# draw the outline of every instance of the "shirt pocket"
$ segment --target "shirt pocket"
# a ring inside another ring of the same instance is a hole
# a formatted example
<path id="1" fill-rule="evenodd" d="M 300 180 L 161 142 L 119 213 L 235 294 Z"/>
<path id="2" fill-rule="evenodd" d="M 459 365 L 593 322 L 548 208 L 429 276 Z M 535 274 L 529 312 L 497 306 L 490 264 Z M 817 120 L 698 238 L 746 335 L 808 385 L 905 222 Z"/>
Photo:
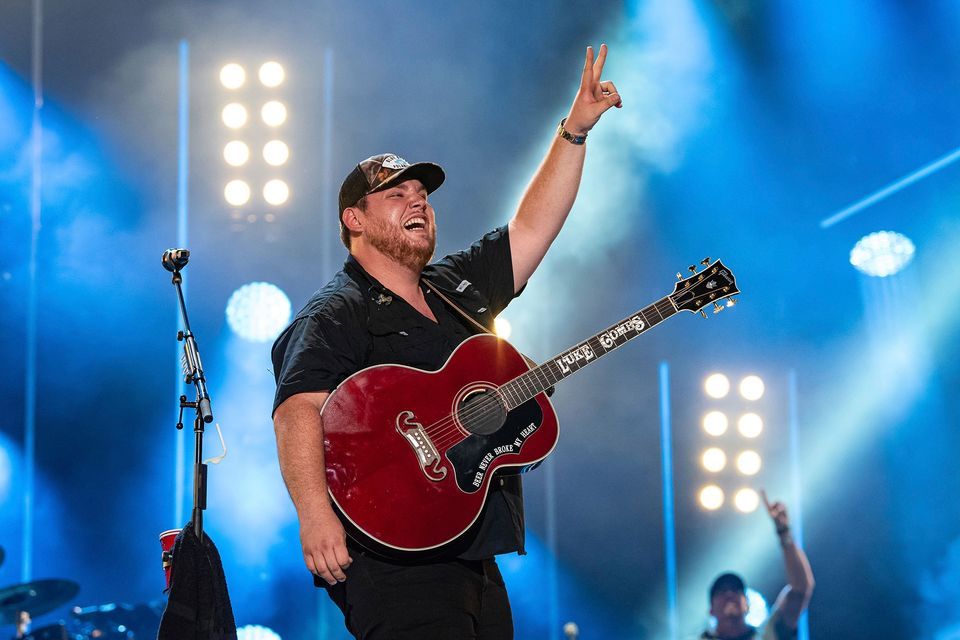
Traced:
<path id="1" fill-rule="evenodd" d="M 444 359 L 440 353 L 442 342 L 436 332 L 429 331 L 424 326 L 401 322 L 379 322 L 373 321 L 367 326 L 371 336 L 372 347 L 369 359 L 369 365 L 386 364 L 398 364 L 425 370 L 434 370 L 443 364 Z"/>

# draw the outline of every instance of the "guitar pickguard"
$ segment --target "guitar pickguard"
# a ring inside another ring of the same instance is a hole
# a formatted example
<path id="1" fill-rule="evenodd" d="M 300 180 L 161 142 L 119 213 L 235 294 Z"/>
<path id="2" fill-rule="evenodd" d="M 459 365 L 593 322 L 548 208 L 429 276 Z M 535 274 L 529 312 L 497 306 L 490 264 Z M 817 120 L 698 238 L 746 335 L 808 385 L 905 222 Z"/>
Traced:
<path id="1" fill-rule="evenodd" d="M 446 452 L 446 456 L 454 467 L 454 477 L 460 490 L 466 493 L 474 493 L 481 488 L 494 460 L 500 456 L 518 453 L 528 437 L 540 427 L 543 421 L 543 411 L 534 397 L 509 412 L 502 427 L 494 433 L 488 435 L 472 434 Z"/>

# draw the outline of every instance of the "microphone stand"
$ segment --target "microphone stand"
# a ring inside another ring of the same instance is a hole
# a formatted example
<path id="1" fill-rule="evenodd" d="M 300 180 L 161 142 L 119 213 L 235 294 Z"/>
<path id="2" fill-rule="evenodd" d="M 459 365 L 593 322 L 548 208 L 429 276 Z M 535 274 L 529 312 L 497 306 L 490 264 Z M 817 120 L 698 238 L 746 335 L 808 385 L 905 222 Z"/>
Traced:
<path id="1" fill-rule="evenodd" d="M 185 408 L 195 409 L 196 415 L 194 422 L 195 445 L 194 468 L 194 488 L 192 518 L 193 527 L 198 540 L 203 541 L 203 512 L 206 508 L 207 480 L 207 466 L 202 461 L 204 425 L 213 422 L 212 409 L 200 358 L 195 339 L 190 327 L 181 285 L 182 281 L 180 270 L 186 261 L 171 268 L 165 258 L 164 266 L 173 273 L 172 282 L 177 292 L 184 330 L 178 331 L 177 340 L 184 343 L 184 352 L 181 358 L 185 383 L 194 384 L 196 391 L 196 401 L 188 401 L 186 394 L 179 397 L 179 417 L 176 429 L 183 430 L 183 412 Z"/>

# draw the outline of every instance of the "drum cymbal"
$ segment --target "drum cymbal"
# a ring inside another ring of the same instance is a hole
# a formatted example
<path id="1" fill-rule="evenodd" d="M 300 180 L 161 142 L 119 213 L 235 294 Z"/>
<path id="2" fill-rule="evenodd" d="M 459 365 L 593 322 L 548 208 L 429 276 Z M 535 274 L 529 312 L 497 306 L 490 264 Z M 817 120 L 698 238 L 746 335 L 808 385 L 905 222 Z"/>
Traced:
<path id="1" fill-rule="evenodd" d="M 55 579 L 47 579 L 7 587 L 0 589 L 0 624 L 17 624 L 19 612 L 26 611 L 33 617 L 52 611 L 77 595 L 80 589 L 78 584 L 72 581 Z"/>

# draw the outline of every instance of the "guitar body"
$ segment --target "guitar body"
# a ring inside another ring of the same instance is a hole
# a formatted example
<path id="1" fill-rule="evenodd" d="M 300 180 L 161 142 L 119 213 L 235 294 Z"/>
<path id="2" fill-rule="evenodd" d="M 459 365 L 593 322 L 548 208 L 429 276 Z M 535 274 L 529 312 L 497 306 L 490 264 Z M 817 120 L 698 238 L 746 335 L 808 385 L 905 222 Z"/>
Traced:
<path id="1" fill-rule="evenodd" d="M 344 381 L 328 398 L 322 410 L 327 484 L 332 501 L 342 516 L 350 536 L 361 545 L 379 554 L 399 557 L 436 554 L 468 531 L 480 515 L 496 471 L 518 473 L 544 459 L 554 449 L 558 436 L 558 419 L 548 398 L 542 392 L 509 411 L 496 389 L 530 369 L 522 355 L 507 342 L 492 335 L 476 335 L 462 343 L 438 372 L 428 372 L 400 365 L 380 365 L 361 370 Z"/>
<path id="2" fill-rule="evenodd" d="M 674 284 L 674 292 L 534 368 L 509 343 L 489 334 L 476 335 L 461 343 L 440 370 L 431 373 L 401 365 L 373 366 L 350 376 L 328 397 L 323 409 L 326 476 L 330 495 L 352 539 L 372 552 L 400 559 L 441 555 L 470 540 L 464 535 L 479 518 L 496 473 L 519 473 L 541 461 L 553 450 L 558 438 L 558 420 L 545 390 L 682 310 L 705 315 L 709 306 L 719 313 L 723 299 L 730 306 L 739 290 L 732 272 L 719 260 L 709 264 L 709 258 L 700 262 L 707 268 Z"/>

